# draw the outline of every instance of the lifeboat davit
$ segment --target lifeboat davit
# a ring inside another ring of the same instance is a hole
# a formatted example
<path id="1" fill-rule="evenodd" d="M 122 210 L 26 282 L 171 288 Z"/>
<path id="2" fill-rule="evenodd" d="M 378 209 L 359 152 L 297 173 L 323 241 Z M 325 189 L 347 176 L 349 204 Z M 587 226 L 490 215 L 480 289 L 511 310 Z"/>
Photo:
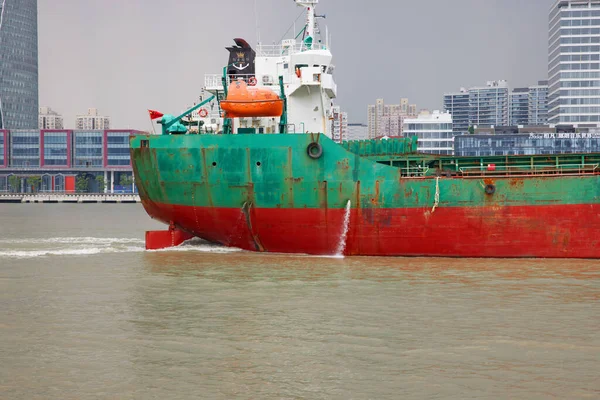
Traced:
<path id="1" fill-rule="evenodd" d="M 251 117 L 278 117 L 282 115 L 283 111 L 283 100 L 275 93 L 271 90 L 266 88 L 251 87 L 241 79 L 230 84 L 228 91 L 227 98 L 221 101 L 221 108 L 225 111 L 228 118 Z"/>

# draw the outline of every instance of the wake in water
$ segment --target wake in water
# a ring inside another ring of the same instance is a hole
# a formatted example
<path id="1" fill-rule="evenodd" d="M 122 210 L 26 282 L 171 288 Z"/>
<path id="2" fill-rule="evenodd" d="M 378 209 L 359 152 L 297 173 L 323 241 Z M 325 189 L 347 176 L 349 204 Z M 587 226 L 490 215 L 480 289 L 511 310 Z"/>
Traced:
<path id="1" fill-rule="evenodd" d="M 0 258 L 30 258 L 54 256 L 76 256 L 100 254 L 114 253 L 137 252 L 144 251 L 144 241 L 136 238 L 111 238 L 89 237 L 57 237 L 55 238 L 24 238 L 0 239 Z"/>
<path id="2" fill-rule="evenodd" d="M 116 242 L 123 243 L 133 243 L 135 244 L 144 243 L 143 240 L 136 238 L 111 238 L 89 237 L 57 237 L 55 238 L 33 238 L 11 239 L 0 239 L 0 246 L 7 244 L 41 243 L 73 244 L 79 244 L 83 243 L 90 244 L 111 244 Z"/>
<path id="3" fill-rule="evenodd" d="M 55 238 L 26 238 L 0 239 L 0 258 L 30 258 L 60 256 L 80 256 L 101 254 L 141 252 L 145 251 L 144 239 L 131 238 L 72 237 L 57 237 Z M 228 253 L 241 251 L 240 249 L 221 246 L 198 238 L 193 238 L 176 247 L 153 251 L 151 252 L 185 252 L 189 251 L 217 253 Z"/>
<path id="4" fill-rule="evenodd" d="M 186 241 L 182 244 L 180 246 L 167 248 L 158 250 L 148 250 L 148 252 L 198 252 L 221 253 L 226 253 L 239 252 L 243 250 L 237 248 L 222 246 L 218 244 L 212 243 L 202 239 L 198 238 L 193 238 Z"/>

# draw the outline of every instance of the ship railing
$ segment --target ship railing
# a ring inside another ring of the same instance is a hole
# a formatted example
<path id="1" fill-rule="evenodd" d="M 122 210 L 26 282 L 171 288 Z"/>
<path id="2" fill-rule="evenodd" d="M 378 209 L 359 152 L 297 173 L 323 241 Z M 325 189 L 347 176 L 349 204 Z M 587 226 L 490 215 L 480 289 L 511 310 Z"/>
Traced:
<path id="1" fill-rule="evenodd" d="M 251 78 L 256 78 L 256 84 L 262 86 L 274 86 L 278 87 L 279 85 L 278 77 L 273 75 L 265 74 L 238 74 L 233 78 L 229 76 L 226 77 L 227 85 L 229 85 L 233 79 L 238 80 L 240 79 L 249 84 Z M 205 74 L 205 80 L 204 85 L 207 90 L 223 90 L 222 74 Z"/>
<path id="2" fill-rule="evenodd" d="M 222 75 L 220 74 L 206 74 L 204 80 L 204 84 L 207 89 L 216 88 L 221 88 L 222 90 Z"/>
<path id="3" fill-rule="evenodd" d="M 294 54 L 302 51 L 305 49 L 305 45 L 301 41 L 296 43 L 274 44 L 268 45 L 262 44 L 258 44 L 256 53 L 258 57 L 279 57 Z"/>
<path id="4" fill-rule="evenodd" d="M 540 165 L 500 166 L 495 166 L 491 169 L 489 166 L 459 167 L 459 172 L 465 176 L 516 175 L 526 175 L 563 174 L 574 174 L 595 173 L 600 172 L 599 164 L 544 164 Z"/>
<path id="5" fill-rule="evenodd" d="M 408 167 L 400 168 L 401 172 L 402 177 L 424 177 L 429 171 L 429 167 L 425 167 L 418 166 L 414 167 Z"/>

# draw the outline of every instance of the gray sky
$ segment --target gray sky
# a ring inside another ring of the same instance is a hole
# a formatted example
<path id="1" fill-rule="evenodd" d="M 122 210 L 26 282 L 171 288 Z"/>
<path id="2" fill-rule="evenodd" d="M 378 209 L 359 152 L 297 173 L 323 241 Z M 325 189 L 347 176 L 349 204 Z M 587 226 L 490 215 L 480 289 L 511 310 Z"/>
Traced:
<path id="1" fill-rule="evenodd" d="M 196 100 L 204 81 L 204 73 L 219 73 L 227 60 L 227 47 L 234 37 L 244 37 L 255 47 L 257 35 L 254 0 L 39 0 L 40 105 L 47 105 L 64 115 L 66 127 L 73 128 L 75 114 L 85 113 L 88 107 L 97 107 L 102 114 L 111 116 L 113 128 L 150 129 L 147 108 L 176 114 Z M 369 2 L 352 0 L 321 0 L 316 13 L 328 15 L 326 20 L 319 20 L 323 31 L 326 24 L 331 34 L 338 92 L 337 102 L 349 115 L 350 122 L 366 122 L 366 106 L 381 97 L 388 103 L 398 103 L 401 97 L 407 97 L 420 108 L 441 109 L 443 94 L 463 87 L 478 86 L 489 80 L 507 79 L 511 88 L 532 85 L 547 77 L 547 51 L 548 11 L 554 0 L 373 0 Z M 256 0 L 260 35 L 264 43 L 278 42 L 302 10 L 290 0 Z M 297 30 L 304 21 L 301 17 L 296 24 Z"/>

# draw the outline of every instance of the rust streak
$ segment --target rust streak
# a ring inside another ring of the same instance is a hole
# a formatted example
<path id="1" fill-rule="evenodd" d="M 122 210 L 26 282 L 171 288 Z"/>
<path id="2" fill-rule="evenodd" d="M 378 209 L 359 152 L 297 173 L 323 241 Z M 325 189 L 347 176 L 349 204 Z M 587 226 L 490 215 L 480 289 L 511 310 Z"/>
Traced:
<path id="1" fill-rule="evenodd" d="M 289 197 L 288 202 L 288 207 L 293 208 L 294 206 L 294 185 L 296 182 L 293 177 L 292 158 L 292 148 L 288 146 L 287 162 L 286 169 L 286 173 L 288 180 L 287 184 L 288 184 Z"/>
<path id="2" fill-rule="evenodd" d="M 205 148 L 201 148 L 202 158 L 203 179 L 203 183 L 206 189 L 206 193 L 208 202 L 212 208 L 213 204 L 210 185 L 209 182 L 207 169 L 206 156 Z"/>
<path id="3" fill-rule="evenodd" d="M 372 197 L 371 202 L 374 206 L 378 206 L 379 205 L 380 189 L 380 184 L 379 180 L 376 180 L 375 185 L 375 194 L 373 198 Z"/>

